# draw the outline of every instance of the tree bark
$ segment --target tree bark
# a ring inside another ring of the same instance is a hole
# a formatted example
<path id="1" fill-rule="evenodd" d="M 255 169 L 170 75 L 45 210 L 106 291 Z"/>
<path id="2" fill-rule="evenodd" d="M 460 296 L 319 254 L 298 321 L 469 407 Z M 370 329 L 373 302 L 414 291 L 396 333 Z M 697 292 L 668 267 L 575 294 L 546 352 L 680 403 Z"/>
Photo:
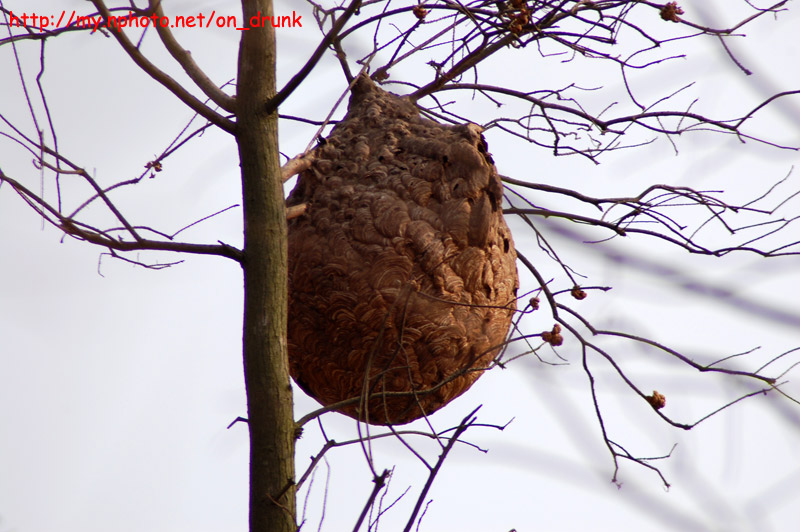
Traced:
<path id="1" fill-rule="evenodd" d="M 276 56 L 275 33 L 268 19 L 265 27 L 254 27 L 243 31 L 239 50 L 237 95 L 236 99 L 237 137 L 242 176 L 244 223 L 244 308 L 243 349 L 250 438 L 250 532 L 287 532 L 296 530 L 294 474 L 294 425 L 287 355 L 287 227 L 278 148 L 277 111 L 266 113 L 266 103 L 275 93 L 275 68 Z M 272 0 L 243 0 L 244 27 L 250 27 L 251 17 L 264 17 L 273 15 Z"/>

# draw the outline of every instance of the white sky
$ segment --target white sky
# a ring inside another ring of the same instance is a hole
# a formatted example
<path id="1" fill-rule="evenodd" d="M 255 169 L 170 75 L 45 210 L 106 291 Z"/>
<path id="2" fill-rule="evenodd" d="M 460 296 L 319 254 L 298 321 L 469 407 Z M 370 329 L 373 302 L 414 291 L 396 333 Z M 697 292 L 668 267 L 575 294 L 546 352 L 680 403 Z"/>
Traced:
<path id="1" fill-rule="evenodd" d="M 185 256 L 185 263 L 156 273 L 99 255 L 103 250 L 68 238 L 63 242 L 4 184 L 0 198 L 0 532 L 246 530 L 248 439 L 245 426 L 224 427 L 246 411 L 241 362 L 241 278 L 238 266 L 227 259 Z M 794 530 L 800 514 L 800 427 L 797 405 L 773 396 L 749 400 L 686 432 L 666 426 L 597 359 L 592 360 L 611 437 L 639 456 L 659 456 L 678 444 L 670 459 L 659 464 L 673 488 L 665 492 L 656 475 L 635 464 L 621 463 L 621 490 L 609 483 L 614 470 L 595 420 L 577 343 L 569 338 L 558 352 L 570 364 L 550 367 L 531 357 L 484 375 L 468 393 L 431 418 L 437 429 L 448 428 L 480 404 L 479 422 L 510 425 L 504 432 L 476 427 L 466 435 L 488 453 L 457 446 L 436 480 L 421 530 L 499 531 L 564 530 Z M 638 238 L 593 247 L 554 232 L 572 225 L 541 222 L 564 260 L 589 279 L 585 284 L 614 286 L 608 294 L 593 293 L 578 307 L 597 325 L 647 335 L 704 362 L 760 346 L 760 351 L 737 363 L 752 369 L 800 343 L 800 307 L 795 296 L 800 278 L 800 258 L 765 261 L 743 256 L 723 260 L 696 257 Z M 44 82 L 62 153 L 108 184 L 133 177 L 174 138 L 192 114 L 169 93 L 135 68 L 112 39 L 75 33 L 49 42 Z M 752 199 L 789 173 L 799 154 L 706 134 L 685 135 L 678 140 L 679 156 L 667 141 L 609 156 L 598 166 L 579 158 L 559 158 L 491 131 L 486 135 L 500 173 L 602 196 L 632 195 L 657 182 L 723 190 L 732 202 Z M 675 49 L 692 57 L 641 73 L 636 81 L 640 96 L 650 101 L 699 77 L 687 97 L 703 96 L 699 109 L 717 116 L 736 116 L 772 93 L 800 88 L 798 10 L 792 1 L 789 12 L 758 20 L 735 50 L 754 75 L 741 75 L 715 42 L 688 41 Z M 164 163 L 164 171 L 115 197 L 118 206 L 136 223 L 170 232 L 240 201 L 235 145 L 226 134 L 210 131 Z M 606 342 L 643 390 L 657 389 L 667 395 L 667 415 L 691 422 L 749 389 L 713 375 L 694 375 L 663 355 L 626 344 Z M 322 531 L 350 530 L 373 485 L 361 449 L 352 446 L 332 450 L 318 471 L 308 497 L 305 530 L 318 530 L 323 498 L 327 495 Z M 493 82 L 556 88 L 572 82 L 618 91 L 620 82 L 593 64 L 544 61 L 530 50 L 502 55 L 491 72 Z M 426 474 L 421 464 L 393 439 L 374 444 L 376 468 L 395 468 L 384 507 L 411 486 L 410 492 L 381 518 L 381 530 L 401 530 Z M 176 34 L 214 81 L 222 84 L 235 76 L 237 31 L 194 28 Z M 345 87 L 336 62 L 328 57 L 280 112 L 322 118 Z M 278 2 L 276 13 L 301 12 L 304 26 L 278 32 L 280 82 L 290 79 L 320 37 L 305 3 Z M 34 132 L 17 79 L 10 47 L 0 47 L 0 111 L 30 134 Z M 769 111 L 755 124 L 759 133 L 800 146 L 800 98 Z M 191 242 L 241 244 L 241 211 L 236 208 L 182 233 Z M 0 137 L 0 169 L 38 191 L 39 177 L 27 153 Z M 699 12 L 722 27 L 738 17 L 731 2 L 681 2 L 688 15 Z M 233 1 L 166 2 L 167 13 L 239 13 Z M 281 148 L 289 156 L 305 149 L 316 129 L 282 121 Z M 89 10 L 85 1 L 2 2 L 7 9 L 54 14 L 64 9 Z M 559 275 L 518 223 L 512 221 L 518 246 L 550 276 Z M 323 444 L 318 427 L 309 425 L 297 447 L 299 473 Z M 356 436 L 354 421 L 333 413 L 322 419 L 327 435 L 341 442 Z M 665 268 L 655 277 L 606 258 L 614 251 Z M 157 63 L 183 82 L 185 77 L 151 37 L 142 48 Z M 87 196 L 87 187 L 69 176 L 62 180 L 65 202 L 75 206 Z M 20 45 L 30 84 L 38 71 L 38 47 Z M 553 326 L 544 309 L 526 319 L 525 332 L 536 333 Z M 692 280 L 731 291 L 727 304 L 699 293 Z M 318 406 L 298 390 L 295 397 L 298 417 Z M 464 101 L 461 108 L 480 119 L 496 110 Z M 428 441 L 415 442 L 431 462 L 439 453 Z M 800 179 L 795 170 L 781 193 L 799 189 Z M 784 205 L 783 216 L 797 215 L 799 200 Z M 536 197 L 548 206 L 576 206 L 553 198 Z M 175 256 L 142 254 L 144 260 L 168 262 Z M 763 318 L 768 308 L 783 315 L 783 322 Z M 602 105 L 603 95 L 591 93 L 586 105 Z M 788 227 L 785 240 L 800 238 L 797 226 Z M 108 220 L 98 207 L 89 211 L 94 220 Z M 800 396 L 798 384 L 789 381 L 786 390 Z M 534 288 L 521 268 L 524 290 Z M 657 20 L 658 32 L 675 27 Z M 297 497 L 302 512 L 306 491 Z M 762 306 L 749 312 L 748 301 Z"/>

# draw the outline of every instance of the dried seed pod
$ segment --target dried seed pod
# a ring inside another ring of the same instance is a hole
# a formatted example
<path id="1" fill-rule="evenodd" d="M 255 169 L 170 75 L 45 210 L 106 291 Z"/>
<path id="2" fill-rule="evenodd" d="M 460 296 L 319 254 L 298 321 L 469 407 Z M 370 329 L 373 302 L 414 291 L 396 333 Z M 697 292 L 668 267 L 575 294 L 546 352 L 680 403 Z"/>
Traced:
<path id="1" fill-rule="evenodd" d="M 587 297 L 587 293 L 583 290 L 582 290 L 580 286 L 576 285 L 571 289 L 571 296 L 577 300 L 582 300 L 586 298 Z"/>
<path id="2" fill-rule="evenodd" d="M 347 115 L 315 151 L 311 167 L 301 173 L 286 205 L 308 204 L 304 214 L 289 220 L 289 320 L 288 343 L 291 375 L 302 389 L 326 406 L 351 398 L 356 400 L 336 410 L 371 424 L 403 424 L 435 411 L 468 389 L 498 352 L 508 332 L 516 303 L 518 283 L 514 242 L 501 214 L 502 186 L 478 125 L 447 126 L 422 118 L 412 101 L 378 89 L 366 76 L 360 76 L 353 88 Z"/>
<path id="3" fill-rule="evenodd" d="M 551 331 L 545 331 L 541 333 L 542 340 L 548 343 L 553 346 L 559 346 L 563 344 L 563 337 L 561 334 L 561 326 L 555 323 Z"/>
<path id="4" fill-rule="evenodd" d="M 645 398 L 652 407 L 657 410 L 664 408 L 666 404 L 666 397 L 662 394 L 655 390 L 654 390 L 652 394 L 653 395 L 645 396 Z"/>
<path id="5" fill-rule="evenodd" d="M 676 23 L 681 21 L 679 15 L 684 14 L 683 9 L 677 5 L 677 2 L 669 2 L 664 5 L 660 11 L 660 15 L 663 20 L 668 21 L 676 22 Z"/>

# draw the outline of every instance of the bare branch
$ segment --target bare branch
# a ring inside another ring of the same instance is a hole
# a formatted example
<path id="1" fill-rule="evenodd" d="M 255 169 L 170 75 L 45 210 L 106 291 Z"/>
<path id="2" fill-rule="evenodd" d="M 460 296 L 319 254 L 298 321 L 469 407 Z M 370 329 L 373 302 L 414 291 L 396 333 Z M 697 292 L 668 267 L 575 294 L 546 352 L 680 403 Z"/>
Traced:
<path id="1" fill-rule="evenodd" d="M 168 25 L 154 24 L 158 34 L 165 47 L 176 61 L 180 64 L 186 73 L 205 94 L 215 103 L 229 113 L 234 112 L 235 99 L 222 91 L 217 85 L 213 83 L 194 61 L 189 51 L 182 48 L 172 33 Z M 149 0 L 150 9 L 160 18 L 165 17 L 160 0 Z"/>
<path id="2" fill-rule="evenodd" d="M 361 0 L 352 0 L 347 8 L 341 16 L 333 25 L 331 29 L 317 47 L 308 60 L 303 66 L 281 90 L 266 103 L 264 111 L 268 114 L 277 110 L 281 103 L 286 100 L 311 72 L 318 62 L 324 53 L 336 38 L 341 30 L 350 18 L 361 5 Z"/>
<path id="3" fill-rule="evenodd" d="M 362 523 L 368 512 L 372 507 L 379 492 L 382 490 L 389 475 L 389 470 L 385 469 L 381 475 L 373 478 L 374 488 L 365 504 L 361 513 L 354 526 L 353 531 L 356 532 L 359 530 Z"/>
<path id="4" fill-rule="evenodd" d="M 440 470 L 447 456 L 460 436 L 462 434 L 473 425 L 476 419 L 475 414 L 478 411 L 475 409 L 463 419 L 461 423 L 456 429 L 448 441 L 435 465 L 431 469 L 425 484 L 417 500 L 416 504 L 406 525 L 403 532 L 409 532 L 415 521 L 424 500 L 436 476 Z"/>
<path id="5" fill-rule="evenodd" d="M 103 0 L 91 0 L 102 16 L 108 29 L 131 58 L 141 69 L 166 88 L 193 110 L 228 133 L 235 133 L 235 123 L 210 109 L 190 93 L 171 77 L 159 69 L 142 54 L 138 47 L 132 43 L 121 29 L 111 21 L 111 14 Z"/>
<path id="6" fill-rule="evenodd" d="M 6 182 L 32 207 L 45 217 L 47 221 L 70 236 L 110 249 L 124 252 L 142 250 L 182 252 L 194 254 L 209 255 L 216 255 L 232 259 L 238 262 L 242 261 L 243 255 L 241 251 L 236 248 L 226 244 L 213 245 L 151 240 L 142 238 L 132 226 L 127 226 L 130 233 L 137 236 L 134 241 L 126 241 L 115 238 L 100 230 L 74 220 L 62 214 L 16 180 L 0 172 L 0 182 Z"/>

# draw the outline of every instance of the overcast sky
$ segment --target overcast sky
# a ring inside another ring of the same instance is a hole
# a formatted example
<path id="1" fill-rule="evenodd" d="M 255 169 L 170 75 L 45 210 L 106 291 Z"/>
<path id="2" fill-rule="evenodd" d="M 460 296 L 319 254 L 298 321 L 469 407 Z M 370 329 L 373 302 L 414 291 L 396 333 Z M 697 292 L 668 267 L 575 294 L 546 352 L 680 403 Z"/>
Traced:
<path id="1" fill-rule="evenodd" d="M 156 272 L 114 259 L 49 227 L 5 184 L 0 197 L 0 532 L 199 531 L 246 530 L 248 442 L 245 425 L 225 426 L 246 411 L 241 359 L 242 280 L 239 267 L 228 259 L 144 253 L 137 257 L 148 262 L 185 262 Z M 470 429 L 466 438 L 487 453 L 467 445 L 456 446 L 431 490 L 421 530 L 499 531 L 568 530 L 794 530 L 800 516 L 800 428 L 797 405 L 775 395 L 747 400 L 687 432 L 666 425 L 597 358 L 591 360 L 611 437 L 637 456 L 673 455 L 657 463 L 673 487 L 667 491 L 653 471 L 622 461 L 618 487 L 612 484 L 613 466 L 596 421 L 578 343 L 568 337 L 558 353 L 567 363 L 551 366 L 531 356 L 484 375 L 470 391 L 431 418 L 436 429 L 447 429 L 479 405 L 478 422 L 508 427 L 502 432 L 489 427 Z M 581 241 L 609 235 L 544 219 L 541 226 L 566 262 L 593 285 L 614 287 L 609 293 L 592 292 L 579 309 L 598 326 L 625 330 L 667 343 L 702 363 L 760 347 L 730 363 L 751 370 L 800 344 L 799 257 L 763 261 L 753 256 L 699 257 L 639 238 L 589 246 Z M 112 38 L 78 32 L 47 42 L 44 83 L 61 153 L 90 172 L 104 185 L 138 176 L 191 119 L 193 113 L 134 66 Z M 635 195 L 655 182 L 725 191 L 730 202 L 747 202 L 789 174 L 789 178 L 764 205 L 775 206 L 799 187 L 798 153 L 706 133 L 683 135 L 674 146 L 663 139 L 641 148 L 610 154 L 598 165 L 579 157 L 559 158 L 490 129 L 486 137 L 500 173 L 598 196 Z M 760 18 L 732 49 L 754 75 L 742 75 L 716 40 L 685 41 L 674 49 L 690 56 L 636 75 L 637 93 L 650 102 L 696 79 L 686 98 L 702 97 L 698 109 L 723 118 L 737 116 L 775 92 L 800 89 L 798 7 L 789 1 L 790 12 Z M 131 221 L 170 232 L 241 201 L 236 146 L 227 134 L 211 130 L 164 162 L 164 171 L 113 197 Z M 690 423 L 753 388 L 753 384 L 690 371 L 662 353 L 619 342 L 605 342 L 646 392 L 656 388 L 668 396 L 666 415 Z M 361 447 L 332 449 L 297 500 L 307 529 L 350 530 L 373 486 Z M 586 62 L 566 64 L 528 50 L 506 52 L 487 73 L 495 83 L 538 88 L 603 86 L 622 99 L 620 76 Z M 425 467 L 394 438 L 373 444 L 376 469 L 395 468 L 383 508 L 409 490 L 381 519 L 381 530 L 401 530 L 426 476 Z M 237 30 L 196 28 L 175 32 L 202 68 L 219 85 L 235 78 Z M 328 56 L 280 112 L 320 120 L 346 87 L 336 61 Z M 307 58 L 320 38 L 307 3 L 277 2 L 276 13 L 302 15 L 302 26 L 278 30 L 280 83 L 284 83 Z M 0 113 L 29 135 L 36 135 L 18 78 L 12 47 L 0 47 Z M 800 97 L 765 112 L 753 125 L 758 134 L 800 147 Z M 54 199 L 55 182 L 31 166 L 31 155 L 0 136 L 0 169 Z M 188 242 L 241 244 L 241 210 L 237 207 L 181 233 Z M 682 1 L 686 15 L 722 27 L 742 17 L 738 2 Z M 89 13 L 87 1 L 3 1 L 5 9 L 58 16 L 63 9 Z M 281 121 L 281 149 L 288 157 L 302 151 L 314 137 L 315 127 Z M 165 2 L 167 14 L 239 13 L 235 1 Z M 554 278 L 559 273 L 519 221 L 510 221 L 518 247 Z M 298 443 L 297 464 L 300 474 L 324 442 L 318 425 L 310 424 Z M 344 442 L 357 436 L 353 419 L 331 413 L 321 421 L 328 437 Z M 35 88 L 40 48 L 31 42 L 17 45 L 29 89 Z M 75 176 L 63 176 L 60 185 L 67 210 L 88 198 L 89 188 Z M 142 50 L 181 82 L 187 80 L 150 33 Z M 522 330 L 535 334 L 552 327 L 552 317 L 542 310 L 527 317 Z M 461 102 L 461 108 L 486 121 L 498 111 L 484 102 Z M 319 405 L 296 389 L 297 417 Z M 439 455 L 435 446 L 422 438 L 413 442 L 431 462 Z M 712 245 L 729 245 L 725 232 L 708 230 Z M 800 200 L 782 206 L 782 217 L 797 216 Z M 109 222 L 99 205 L 86 211 L 93 221 Z M 536 200 L 547 206 L 576 205 L 543 195 Z M 533 280 L 520 268 L 522 291 L 536 289 Z M 786 228 L 784 242 L 800 239 L 797 225 Z M 793 370 L 785 391 L 800 397 Z M 552 363 L 557 354 L 544 348 L 541 356 Z"/>

